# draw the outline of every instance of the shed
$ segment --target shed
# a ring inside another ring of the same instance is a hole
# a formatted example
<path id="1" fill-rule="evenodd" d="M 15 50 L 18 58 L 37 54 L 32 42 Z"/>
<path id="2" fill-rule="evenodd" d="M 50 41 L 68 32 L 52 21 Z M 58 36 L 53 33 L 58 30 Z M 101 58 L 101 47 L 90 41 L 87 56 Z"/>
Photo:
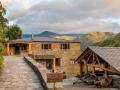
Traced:
<path id="1" fill-rule="evenodd" d="M 80 74 L 81 76 L 88 73 L 91 73 L 95 75 L 101 72 L 102 74 L 106 75 L 111 74 L 120 75 L 120 47 L 100 47 L 90 46 L 92 47 L 88 47 L 76 60 L 76 62 L 78 62 L 80 66 Z"/>

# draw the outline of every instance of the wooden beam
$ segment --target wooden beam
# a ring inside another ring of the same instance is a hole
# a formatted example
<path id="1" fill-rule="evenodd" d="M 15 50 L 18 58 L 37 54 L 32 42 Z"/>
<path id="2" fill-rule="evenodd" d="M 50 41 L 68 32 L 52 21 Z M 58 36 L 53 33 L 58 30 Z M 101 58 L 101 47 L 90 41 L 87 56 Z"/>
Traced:
<path id="1" fill-rule="evenodd" d="M 93 54 L 93 59 L 92 63 L 95 64 L 96 63 L 95 58 L 94 52 Z"/>
<path id="2" fill-rule="evenodd" d="M 97 62 L 98 62 L 99 65 L 100 63 L 100 62 L 97 55 L 95 54 Z"/>
<path id="3" fill-rule="evenodd" d="M 88 67 L 94 67 L 98 68 L 111 72 L 120 74 L 120 73 L 119 73 L 116 71 L 110 70 L 112 69 L 104 68 L 103 66 L 99 65 L 87 64 Z"/>
<path id="4" fill-rule="evenodd" d="M 85 51 L 87 52 L 82 55 L 79 56 L 82 56 L 78 58 L 80 59 L 77 60 L 79 60 L 83 59 L 85 55 L 86 55 L 91 51 L 89 50 L 87 51 Z"/>
<path id="5" fill-rule="evenodd" d="M 32 42 L 19 41 L 9 41 L 10 44 L 27 44 Z"/>
<path id="6" fill-rule="evenodd" d="M 95 59 L 94 54 L 93 52 L 93 58 L 92 63 L 94 66 L 95 62 Z M 93 66 L 92 70 L 92 74 L 95 75 L 95 67 Z"/>
<path id="7" fill-rule="evenodd" d="M 86 62 L 88 63 L 89 60 L 92 55 L 92 54 L 91 52 Z"/>

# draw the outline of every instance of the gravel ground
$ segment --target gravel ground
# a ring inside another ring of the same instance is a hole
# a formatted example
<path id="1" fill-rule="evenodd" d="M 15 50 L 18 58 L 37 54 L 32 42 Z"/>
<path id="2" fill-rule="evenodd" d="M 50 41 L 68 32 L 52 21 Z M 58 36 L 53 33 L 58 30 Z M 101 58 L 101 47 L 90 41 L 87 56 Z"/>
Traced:
<path id="1" fill-rule="evenodd" d="M 62 80 L 64 81 L 63 86 L 64 84 L 63 88 L 64 86 L 64 90 L 120 90 L 120 89 L 108 88 L 97 88 L 93 85 L 87 85 L 81 81 L 80 81 L 74 85 L 73 86 L 73 82 L 77 80 L 76 78 L 72 78 L 70 79 Z"/>
<path id="2" fill-rule="evenodd" d="M 64 90 L 120 90 L 120 89 L 108 88 L 99 88 L 91 87 L 85 86 L 87 87 L 83 86 L 79 86 L 71 85 L 66 85 L 68 86 L 64 86 Z"/>

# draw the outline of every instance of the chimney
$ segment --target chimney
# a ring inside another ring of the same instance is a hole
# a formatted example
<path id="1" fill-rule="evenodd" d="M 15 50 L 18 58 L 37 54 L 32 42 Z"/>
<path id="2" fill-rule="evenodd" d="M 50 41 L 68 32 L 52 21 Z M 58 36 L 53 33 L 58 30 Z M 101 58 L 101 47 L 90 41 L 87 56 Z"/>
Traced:
<path id="1" fill-rule="evenodd" d="M 35 39 L 34 38 L 34 34 L 31 35 L 31 40 Z"/>

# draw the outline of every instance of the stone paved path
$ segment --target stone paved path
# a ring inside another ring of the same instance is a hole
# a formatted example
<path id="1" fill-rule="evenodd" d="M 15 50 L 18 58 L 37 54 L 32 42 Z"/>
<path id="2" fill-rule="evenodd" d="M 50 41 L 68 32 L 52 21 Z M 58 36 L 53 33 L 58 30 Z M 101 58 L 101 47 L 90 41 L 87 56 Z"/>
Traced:
<path id="1" fill-rule="evenodd" d="M 39 81 L 37 76 L 36 75 L 33 71 L 22 58 L 23 57 L 15 56 L 5 56 L 4 59 L 5 57 L 4 63 L 4 67 L 2 73 L 0 75 L 0 90 L 43 90 L 43 89 Z"/>

